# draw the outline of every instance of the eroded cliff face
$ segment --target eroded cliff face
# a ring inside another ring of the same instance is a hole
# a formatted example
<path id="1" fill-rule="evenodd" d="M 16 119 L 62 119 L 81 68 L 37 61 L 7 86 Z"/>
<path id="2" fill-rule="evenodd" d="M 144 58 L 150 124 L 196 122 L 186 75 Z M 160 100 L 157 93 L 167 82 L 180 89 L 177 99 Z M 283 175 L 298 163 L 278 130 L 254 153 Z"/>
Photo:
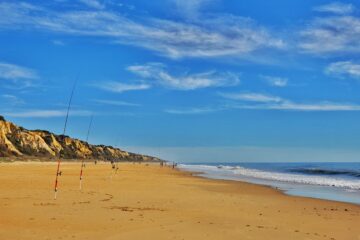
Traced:
<path id="1" fill-rule="evenodd" d="M 153 157 L 137 154 L 127 152 L 111 146 L 99 145 L 92 145 L 80 140 L 71 138 L 67 136 L 57 135 L 47 131 L 39 130 L 28 130 L 6 121 L 3 117 L 0 116 L 0 157 L 10 157 L 14 156 L 19 157 L 23 156 L 46 157 L 60 157 L 66 159 L 89 159 L 135 161 L 159 161 L 160 159 Z"/>

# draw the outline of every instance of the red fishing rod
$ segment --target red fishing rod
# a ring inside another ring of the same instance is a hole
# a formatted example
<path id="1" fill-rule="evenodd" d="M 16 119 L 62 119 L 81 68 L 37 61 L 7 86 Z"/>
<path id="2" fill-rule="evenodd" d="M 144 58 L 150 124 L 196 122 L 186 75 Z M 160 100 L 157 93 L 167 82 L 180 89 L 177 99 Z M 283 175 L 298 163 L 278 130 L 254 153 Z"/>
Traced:
<path id="1" fill-rule="evenodd" d="M 81 163 L 80 178 L 80 184 L 79 189 L 82 190 L 82 185 L 83 173 L 83 169 L 85 166 L 84 159 L 82 159 Z M 86 141 L 88 144 L 88 140 L 92 124 L 93 120 L 93 116 L 92 114 L 89 126 L 87 133 Z"/>
<path id="2" fill-rule="evenodd" d="M 76 87 L 76 80 L 75 82 L 72 89 L 71 94 L 68 105 L 67 112 L 65 120 L 64 129 L 63 131 L 62 138 L 65 139 L 65 135 L 67 126 L 68 119 L 70 110 L 73 97 L 74 92 Z M 61 157 L 60 154 L 57 163 L 57 169 L 55 181 L 54 190 L 54 199 L 57 199 L 58 185 L 58 177 L 61 176 L 60 166 L 61 164 Z"/>

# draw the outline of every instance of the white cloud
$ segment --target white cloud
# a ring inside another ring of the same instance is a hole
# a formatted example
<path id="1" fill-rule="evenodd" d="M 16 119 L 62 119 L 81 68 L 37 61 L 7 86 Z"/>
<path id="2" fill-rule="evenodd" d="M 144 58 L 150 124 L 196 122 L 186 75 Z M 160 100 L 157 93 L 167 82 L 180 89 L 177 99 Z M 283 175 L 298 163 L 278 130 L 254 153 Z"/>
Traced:
<path id="1" fill-rule="evenodd" d="M 246 109 L 252 109 L 273 110 L 279 110 L 302 111 L 360 111 L 360 105 L 352 104 L 345 104 L 328 102 L 310 103 L 297 103 L 289 101 L 285 101 L 277 104 L 257 105 L 244 105 L 242 106 L 240 105 L 235 108 Z"/>
<path id="2" fill-rule="evenodd" d="M 0 62 L 0 79 L 16 80 L 27 79 L 34 79 L 38 78 L 38 77 L 35 71 L 31 69 L 24 67 L 8 63 L 2 62 Z"/>
<path id="3" fill-rule="evenodd" d="M 149 49 L 171 58 L 194 57 L 245 56 L 256 51 L 264 49 L 283 49 L 285 46 L 284 41 L 276 37 L 267 29 L 254 23 L 251 19 L 230 15 L 219 15 L 207 16 L 198 21 L 182 23 L 173 21 L 154 18 L 145 18 L 141 20 L 134 21 L 124 16 L 114 12 L 106 10 L 98 11 L 53 11 L 50 9 L 43 9 L 33 5 L 6 2 L 0 3 L 0 28 L 24 29 L 48 31 L 73 35 L 86 36 L 106 37 L 117 43 L 137 46 Z"/>
<path id="4" fill-rule="evenodd" d="M 3 99 L 4 100 L 6 104 L 15 105 L 19 105 L 24 104 L 24 101 L 18 97 L 13 95 L 8 94 L 5 94 L 1 95 L 1 99 L 2 97 Z"/>
<path id="5" fill-rule="evenodd" d="M 249 103 L 233 104 L 229 104 L 224 107 L 231 109 L 251 109 L 274 110 L 281 110 L 304 111 L 360 111 L 360 105 L 354 104 L 349 104 L 329 102 L 328 101 L 307 103 L 299 103 L 279 97 L 255 93 L 220 93 L 220 97 L 221 96 L 228 99 L 240 101 Z M 249 104 L 251 102 L 254 104 Z"/>
<path id="6" fill-rule="evenodd" d="M 163 111 L 170 114 L 184 115 L 207 114 L 221 111 L 237 109 L 258 110 L 266 110 L 289 111 L 316 112 L 342 111 L 360 111 L 360 105 L 354 104 L 345 104 L 329 102 L 303 103 L 298 103 L 287 100 L 283 100 L 282 102 L 267 102 L 252 104 L 229 104 L 217 107 L 201 107 L 193 108 L 167 109 Z"/>
<path id="7" fill-rule="evenodd" d="M 313 21 L 310 24 L 306 29 L 300 32 L 300 39 L 299 48 L 306 52 L 316 54 L 328 54 L 349 53 L 351 54 L 360 52 L 360 18 L 352 16 L 332 16 L 334 17 L 317 18 Z"/>
<path id="8" fill-rule="evenodd" d="M 5 100 L 7 104 L 15 105 L 19 105 L 24 104 L 24 101 L 20 98 L 16 96 L 9 94 L 4 94 L 0 96 Z"/>
<path id="9" fill-rule="evenodd" d="M 286 87 L 288 83 L 288 79 L 287 78 L 271 76 L 260 76 L 264 79 L 269 83 L 269 85 L 276 87 Z"/>
<path id="10" fill-rule="evenodd" d="M 100 4 L 100 1 L 94 0 L 78 0 L 82 3 L 88 6 L 89 7 L 96 9 L 100 9 L 100 10 L 105 8 L 105 4 L 104 6 L 101 2 Z"/>
<path id="11" fill-rule="evenodd" d="M 199 12 L 204 6 L 209 4 L 213 2 L 215 0 L 172 0 L 175 4 L 177 8 L 178 12 L 182 13 L 180 14 L 188 18 L 194 19 L 194 18 L 198 17 Z"/>
<path id="12" fill-rule="evenodd" d="M 198 107 L 200 108 L 177 109 L 166 109 L 163 111 L 170 114 L 183 115 L 192 115 L 210 113 L 220 111 L 225 109 L 221 108 L 205 107 Z"/>
<path id="13" fill-rule="evenodd" d="M 96 99 L 92 101 L 94 101 L 94 102 L 107 105 L 120 106 L 130 106 L 137 107 L 141 106 L 140 104 L 132 103 L 124 101 L 107 100 Z"/>
<path id="14" fill-rule="evenodd" d="M 47 118 L 58 117 L 62 117 L 66 116 L 67 112 L 66 111 L 56 110 L 27 110 L 29 111 L 25 111 L 7 112 L 3 113 L 4 116 L 22 118 Z M 72 110 L 70 113 L 71 116 L 90 116 L 92 113 L 88 111 L 80 111 Z"/>
<path id="15" fill-rule="evenodd" d="M 103 82 L 95 85 L 95 86 L 104 90 L 113 92 L 122 93 L 128 91 L 145 90 L 151 88 L 151 86 L 147 84 L 129 84 L 118 82 L 111 81 L 107 82 Z"/>
<path id="16" fill-rule="evenodd" d="M 63 46 L 66 44 L 62 41 L 60 40 L 53 40 L 52 42 L 54 45 Z"/>
<path id="17" fill-rule="evenodd" d="M 354 63 L 351 61 L 342 61 L 338 62 L 335 62 L 330 64 L 325 70 L 326 73 L 329 74 L 341 77 L 345 77 L 360 78 L 360 64 Z"/>
<path id="18" fill-rule="evenodd" d="M 38 77 L 38 76 L 35 70 L 17 65 L 4 62 L 0 62 L 0 82 L 2 82 L 0 86 L 5 88 L 20 89 L 26 88 L 29 87 L 34 86 L 34 82 Z"/>
<path id="19" fill-rule="evenodd" d="M 315 7 L 314 10 L 314 11 L 331 13 L 336 14 L 347 14 L 352 13 L 355 9 L 355 7 L 351 4 L 347 4 L 339 2 L 333 2 L 328 4 Z"/>
<path id="20" fill-rule="evenodd" d="M 237 100 L 255 102 L 279 102 L 283 101 L 283 99 L 279 97 L 268 95 L 256 93 L 219 93 L 219 95 L 225 98 L 233 100 Z"/>
<path id="21" fill-rule="evenodd" d="M 158 84 L 169 88 L 181 90 L 193 90 L 202 88 L 234 86 L 240 83 L 239 75 L 234 73 L 228 72 L 224 72 L 210 71 L 192 74 L 188 73 L 184 73 L 176 75 L 168 72 L 166 66 L 162 64 L 158 63 L 148 63 L 150 64 L 129 66 L 127 70 L 141 77 L 146 79 L 153 80 Z"/>

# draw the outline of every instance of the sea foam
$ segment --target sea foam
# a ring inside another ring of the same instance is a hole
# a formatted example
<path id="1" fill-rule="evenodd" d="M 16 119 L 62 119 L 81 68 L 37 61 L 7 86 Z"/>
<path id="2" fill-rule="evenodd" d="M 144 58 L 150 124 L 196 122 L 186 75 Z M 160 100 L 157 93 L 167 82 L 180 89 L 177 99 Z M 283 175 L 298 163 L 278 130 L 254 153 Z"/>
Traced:
<path id="1" fill-rule="evenodd" d="M 240 177 L 245 177 L 258 179 L 291 183 L 304 184 L 326 186 L 341 188 L 352 190 L 360 190 L 360 180 L 356 179 L 344 179 L 339 177 L 333 176 L 306 175 L 302 174 L 276 172 L 247 168 L 239 166 L 228 166 L 192 165 L 180 165 L 180 167 L 187 170 L 194 171 L 202 172 L 209 175 L 214 175 L 225 176 L 233 178 Z"/>

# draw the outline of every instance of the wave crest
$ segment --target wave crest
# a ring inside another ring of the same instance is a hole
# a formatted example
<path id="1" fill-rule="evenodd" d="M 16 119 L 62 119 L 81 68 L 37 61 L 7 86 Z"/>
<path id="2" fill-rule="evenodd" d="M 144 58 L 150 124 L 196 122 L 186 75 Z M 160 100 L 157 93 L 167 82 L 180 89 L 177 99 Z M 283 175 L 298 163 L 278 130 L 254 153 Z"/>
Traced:
<path id="1" fill-rule="evenodd" d="M 207 165 L 181 165 L 182 168 L 192 171 L 198 171 L 203 172 L 211 175 L 218 174 L 223 175 L 234 178 L 239 177 L 246 177 L 259 179 L 292 183 L 318 185 L 336 187 L 355 190 L 360 190 L 360 180 L 356 180 L 343 179 L 336 177 L 324 176 L 320 176 L 322 171 L 317 176 L 313 175 L 308 175 L 292 173 L 285 173 L 266 171 L 242 167 L 240 166 L 219 166 L 219 167 Z M 329 173 L 326 175 L 337 175 L 341 174 L 340 171 L 331 171 L 334 173 Z M 313 174 L 317 171 L 319 171 L 314 169 L 312 172 Z"/>

